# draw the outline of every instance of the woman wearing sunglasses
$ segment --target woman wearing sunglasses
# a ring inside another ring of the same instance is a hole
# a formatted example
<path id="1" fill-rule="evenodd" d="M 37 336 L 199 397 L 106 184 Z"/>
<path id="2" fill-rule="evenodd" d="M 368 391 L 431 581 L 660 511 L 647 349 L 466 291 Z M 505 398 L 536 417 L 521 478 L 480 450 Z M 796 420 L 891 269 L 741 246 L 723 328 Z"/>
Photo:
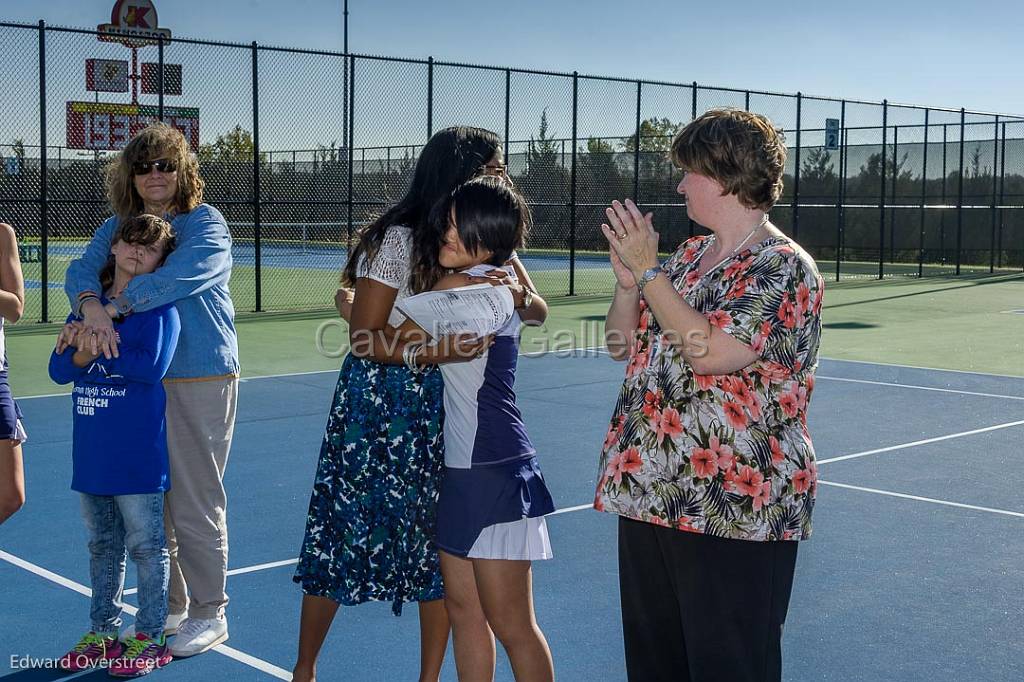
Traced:
<path id="1" fill-rule="evenodd" d="M 230 447 L 236 408 L 239 368 L 233 306 L 228 287 L 232 267 L 231 240 L 226 222 L 218 210 L 203 202 L 204 183 L 187 141 L 177 129 L 158 123 L 138 133 L 106 169 L 107 195 L 114 215 L 101 225 L 82 256 L 68 266 L 64 288 L 83 329 L 93 334 L 93 352 L 116 358 L 119 350 L 111 319 L 175 303 L 181 322 L 181 338 L 165 379 L 167 436 L 172 486 L 165 499 L 165 520 L 171 560 L 168 615 L 164 633 L 177 634 L 169 649 L 177 657 L 199 654 L 228 639 L 225 615 L 227 555 L 226 499 L 222 481 Z M 134 277 L 122 293 L 105 306 L 100 303 L 99 274 L 111 253 L 111 240 L 120 223 L 143 213 L 163 217 L 172 224 L 178 246 L 159 270 Z M 61 338 L 57 349 L 60 353 L 69 340 Z"/>

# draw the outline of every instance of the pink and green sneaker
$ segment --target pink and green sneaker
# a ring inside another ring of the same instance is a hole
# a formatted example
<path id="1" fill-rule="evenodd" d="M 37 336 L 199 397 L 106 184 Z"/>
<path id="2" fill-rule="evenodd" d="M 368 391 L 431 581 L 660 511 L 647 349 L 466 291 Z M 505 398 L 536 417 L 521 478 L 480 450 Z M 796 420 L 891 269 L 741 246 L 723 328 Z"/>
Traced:
<path id="1" fill-rule="evenodd" d="M 59 659 L 59 666 L 65 670 L 75 672 L 93 668 L 101 662 L 108 662 L 120 656 L 124 648 L 115 633 L 98 633 L 91 631 L 83 636 L 73 649 Z"/>
<path id="2" fill-rule="evenodd" d="M 172 657 L 166 645 L 166 639 L 163 634 L 157 639 L 152 638 L 144 633 L 138 633 L 133 637 L 125 642 L 125 650 L 121 656 L 111 661 L 108 670 L 109 674 L 114 677 L 123 677 L 127 678 L 145 675 L 165 665 L 171 661 Z"/>

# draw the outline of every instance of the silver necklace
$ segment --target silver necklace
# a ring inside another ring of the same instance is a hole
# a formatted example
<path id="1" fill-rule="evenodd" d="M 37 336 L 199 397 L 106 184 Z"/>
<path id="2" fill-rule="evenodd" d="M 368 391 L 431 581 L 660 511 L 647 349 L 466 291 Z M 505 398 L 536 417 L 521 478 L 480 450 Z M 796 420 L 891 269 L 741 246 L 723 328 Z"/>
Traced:
<path id="1" fill-rule="evenodd" d="M 735 256 L 739 251 L 759 229 L 768 223 L 769 218 L 767 212 L 762 218 L 733 250 L 705 272 L 705 274 L 716 269 L 725 262 Z"/>

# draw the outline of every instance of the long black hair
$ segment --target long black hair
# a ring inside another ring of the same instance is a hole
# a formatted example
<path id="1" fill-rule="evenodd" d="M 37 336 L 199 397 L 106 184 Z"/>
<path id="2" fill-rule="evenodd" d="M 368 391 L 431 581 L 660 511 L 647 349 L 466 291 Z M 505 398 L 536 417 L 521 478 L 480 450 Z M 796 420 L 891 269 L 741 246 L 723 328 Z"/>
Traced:
<path id="1" fill-rule="evenodd" d="M 359 233 L 358 241 L 350 251 L 342 276 L 342 282 L 352 287 L 356 282 L 358 262 L 362 256 L 372 264 L 389 227 L 399 225 L 410 227 L 413 235 L 412 271 L 409 285 L 414 292 L 426 291 L 445 273 L 437 261 L 439 239 L 429 224 L 432 208 L 459 186 L 479 174 L 484 166 L 498 153 L 501 143 L 497 134 L 482 128 L 459 126 L 444 129 L 433 135 L 424 146 L 418 159 L 411 184 L 405 196 Z"/>
<path id="2" fill-rule="evenodd" d="M 468 253 L 473 253 L 482 248 L 493 252 L 486 264 L 502 266 L 515 250 L 523 247 L 530 226 L 531 218 L 528 205 L 521 195 L 507 182 L 496 176 L 482 176 L 469 181 L 456 188 L 447 198 L 436 204 L 431 214 L 431 227 L 435 232 L 439 244 L 448 228 L 450 216 L 453 212 L 459 237 Z"/>

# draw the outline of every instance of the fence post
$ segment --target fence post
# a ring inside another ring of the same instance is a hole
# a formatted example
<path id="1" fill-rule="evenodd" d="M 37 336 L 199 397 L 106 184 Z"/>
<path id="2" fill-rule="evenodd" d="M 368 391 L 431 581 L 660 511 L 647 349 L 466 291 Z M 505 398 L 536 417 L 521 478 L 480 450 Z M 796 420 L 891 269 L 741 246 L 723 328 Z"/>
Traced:
<path id="1" fill-rule="evenodd" d="M 697 81 L 693 81 L 692 84 L 691 113 L 691 121 L 696 119 L 697 115 L 697 94 L 698 86 Z M 688 215 L 688 233 L 691 239 L 694 235 L 695 231 L 694 226 L 694 222 Z"/>
<path id="2" fill-rule="evenodd" d="M 999 157 L 999 115 L 995 117 L 993 144 L 993 157 L 992 174 L 993 178 L 992 189 L 991 219 L 990 250 L 990 274 L 994 272 L 996 261 L 996 233 L 997 211 L 997 181 L 995 169 L 997 160 Z"/>
<path id="3" fill-rule="evenodd" d="M 251 48 L 252 106 L 253 124 L 253 207 L 254 241 L 255 283 L 255 312 L 262 312 L 261 261 L 261 190 L 259 139 L 259 107 L 258 84 L 258 52 L 257 41 L 252 41 Z"/>
<path id="4" fill-rule="evenodd" d="M 801 115 L 802 99 L 802 94 L 798 91 L 796 98 L 797 102 L 796 115 L 796 152 L 794 162 L 794 188 L 792 214 L 792 235 L 794 240 L 798 239 L 799 227 L 799 199 L 800 179 L 801 169 L 800 165 L 801 155 L 801 125 L 802 119 Z"/>
<path id="5" fill-rule="evenodd" d="M 634 201 L 639 204 L 640 203 L 639 190 L 639 171 L 640 157 L 641 135 L 641 112 L 642 90 L 642 81 L 637 80 L 636 103 L 636 131 L 634 157 L 634 178 L 633 191 Z"/>
<path id="6" fill-rule="evenodd" d="M 948 130 L 948 124 L 942 123 L 943 137 L 942 172 L 941 195 L 942 210 L 940 212 L 940 264 L 944 266 L 946 262 L 945 249 L 945 225 L 947 198 L 946 194 L 947 188 L 946 184 L 947 180 L 947 152 Z"/>
<path id="7" fill-rule="evenodd" d="M 962 252 L 963 202 L 964 169 L 965 119 L 965 109 L 961 107 L 960 114 L 960 137 L 959 160 L 958 185 L 957 212 L 956 264 L 955 274 L 960 276 L 961 270 Z"/>
<path id="8" fill-rule="evenodd" d="M 504 157 L 506 166 L 506 170 L 509 163 L 509 146 L 510 124 L 510 79 L 511 69 L 505 68 L 505 107 L 504 112 L 505 116 L 504 121 Z"/>
<path id="9" fill-rule="evenodd" d="M 355 85 L 355 69 L 356 57 L 349 55 L 348 60 L 349 69 L 348 74 L 348 128 L 347 132 L 348 138 L 347 171 L 348 175 L 347 182 L 347 247 L 352 248 L 353 206 L 353 192 L 354 176 L 353 172 L 354 156 L 353 150 L 354 142 L 354 117 Z"/>
<path id="10" fill-rule="evenodd" d="M 748 111 L 750 110 L 750 91 L 748 90 L 746 91 L 745 92 L 745 110 Z"/>
<path id="11" fill-rule="evenodd" d="M 157 76 L 158 98 L 158 118 L 160 122 L 164 122 L 164 43 L 164 39 L 162 34 L 158 34 L 158 72 Z"/>
<path id="12" fill-rule="evenodd" d="M 839 163 L 839 176 L 837 184 L 836 227 L 836 282 L 840 280 L 841 257 L 842 249 L 845 179 L 846 134 L 845 127 L 845 100 L 841 100 L 841 107 Z"/>
<path id="13" fill-rule="evenodd" d="M 1002 268 L 1002 252 L 1004 221 L 1005 187 L 1005 161 L 1006 155 L 1005 151 L 1006 143 L 1006 125 L 1005 121 L 1002 125 L 1000 167 L 999 210 L 998 208 L 999 220 L 998 242 L 999 244 L 999 260 L 998 265 Z"/>
<path id="14" fill-rule="evenodd" d="M 919 247 L 918 274 L 919 278 L 923 276 L 924 250 L 926 227 L 926 211 L 925 206 L 927 199 L 928 142 L 929 136 L 929 119 L 930 109 L 925 108 L 923 152 L 921 194 L 919 237 Z"/>
<path id="15" fill-rule="evenodd" d="M 45 22 L 41 19 L 38 24 L 39 69 L 40 125 L 40 191 L 39 200 L 40 204 L 41 274 L 41 317 L 40 322 L 49 322 L 49 306 L 48 295 L 49 291 L 48 250 L 48 188 L 47 165 L 47 110 L 46 71 Z"/>
<path id="16" fill-rule="evenodd" d="M 577 148 L 578 100 L 578 72 L 574 71 L 572 85 L 572 149 L 570 179 L 570 261 L 569 296 L 575 295 L 575 273 L 577 214 Z"/>
<path id="17" fill-rule="evenodd" d="M 434 61 L 431 55 L 428 59 L 427 107 L 427 140 L 431 137 L 433 133 L 432 125 L 433 109 L 433 89 Z"/>
<path id="18" fill-rule="evenodd" d="M 889 215 L 890 256 L 890 260 L 895 264 L 895 250 L 896 212 L 897 184 L 899 172 L 898 151 L 898 134 L 899 126 L 894 126 L 893 135 L 893 157 Z"/>
<path id="19" fill-rule="evenodd" d="M 885 207 L 886 196 L 886 157 L 887 129 L 887 120 L 888 108 L 887 99 L 883 99 L 883 114 L 882 141 L 880 159 L 880 188 L 879 211 L 880 220 L 879 229 L 879 260 L 878 279 L 881 280 L 884 276 L 884 243 L 885 221 L 886 205 Z"/>

